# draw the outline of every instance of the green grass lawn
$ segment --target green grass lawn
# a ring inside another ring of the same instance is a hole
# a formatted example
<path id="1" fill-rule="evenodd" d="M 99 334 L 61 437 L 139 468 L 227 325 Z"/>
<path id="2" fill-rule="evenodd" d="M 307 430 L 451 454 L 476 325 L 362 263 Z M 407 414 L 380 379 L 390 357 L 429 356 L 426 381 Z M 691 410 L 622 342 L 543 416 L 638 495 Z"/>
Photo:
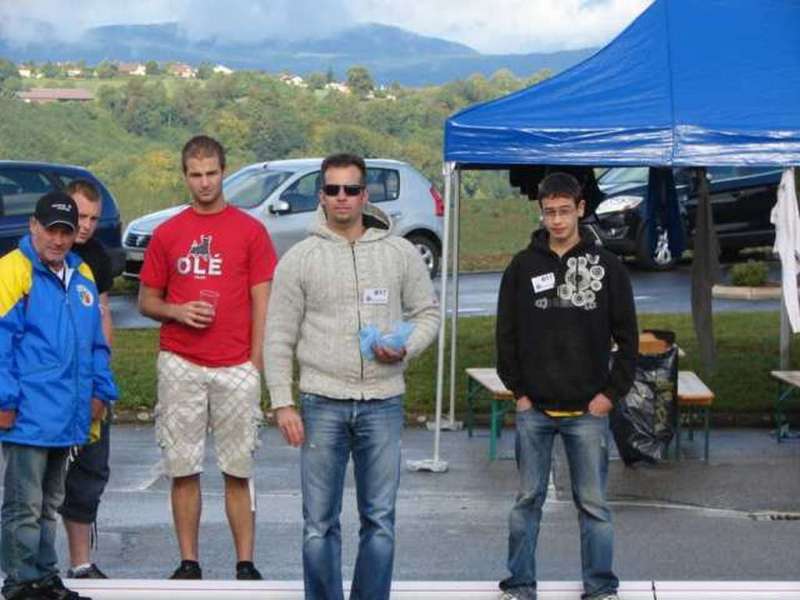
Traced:
<path id="1" fill-rule="evenodd" d="M 484 201 L 472 199 L 464 199 L 461 204 L 459 270 L 464 271 L 491 270 L 503 269 L 517 252 L 528 245 L 532 231 L 539 226 L 539 212 L 538 203 L 529 201 L 525 197 L 516 196 L 501 200 Z"/>
<path id="2" fill-rule="evenodd" d="M 643 315 L 640 319 L 640 328 L 668 329 L 676 332 L 679 345 L 686 351 L 686 357 L 681 359 L 680 368 L 696 370 L 716 395 L 714 410 L 720 413 L 770 413 L 778 386 L 768 375 L 778 364 L 779 315 L 774 312 L 762 313 L 723 313 L 716 315 L 714 320 L 719 361 L 716 373 L 710 376 L 702 373 L 699 364 L 699 354 L 690 315 Z M 119 330 L 115 334 L 114 368 L 122 394 L 120 405 L 125 408 L 153 407 L 155 395 L 155 362 L 157 350 L 157 330 Z M 460 320 L 457 371 L 457 413 L 463 419 L 465 385 L 464 368 L 478 366 L 494 366 L 494 317 L 476 317 Z M 407 375 L 406 407 L 410 413 L 432 415 L 434 411 L 436 370 L 436 348 L 435 344 L 413 363 Z M 795 369 L 800 363 L 800 341 L 795 340 L 792 347 Z"/>

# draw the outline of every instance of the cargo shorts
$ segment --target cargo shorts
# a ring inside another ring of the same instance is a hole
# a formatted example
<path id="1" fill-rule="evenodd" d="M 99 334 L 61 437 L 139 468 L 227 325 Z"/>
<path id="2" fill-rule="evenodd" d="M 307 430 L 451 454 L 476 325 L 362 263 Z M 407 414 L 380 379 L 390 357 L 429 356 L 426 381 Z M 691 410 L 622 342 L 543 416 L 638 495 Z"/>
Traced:
<path id="1" fill-rule="evenodd" d="M 164 471 L 169 477 L 184 477 L 202 472 L 207 432 L 213 433 L 218 467 L 223 473 L 240 478 L 250 478 L 253 470 L 254 453 L 259 444 L 258 432 L 263 416 L 260 406 L 260 373 L 250 361 L 230 367 L 206 367 L 192 363 L 171 352 L 161 351 L 157 358 L 158 397 L 155 409 L 155 430 L 157 441 L 162 451 Z"/>

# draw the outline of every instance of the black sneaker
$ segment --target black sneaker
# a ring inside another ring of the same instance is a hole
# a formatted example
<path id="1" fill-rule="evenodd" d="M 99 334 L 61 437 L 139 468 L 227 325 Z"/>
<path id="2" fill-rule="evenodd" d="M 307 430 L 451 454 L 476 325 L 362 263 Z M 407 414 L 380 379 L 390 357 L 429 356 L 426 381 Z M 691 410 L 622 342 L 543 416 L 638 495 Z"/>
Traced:
<path id="1" fill-rule="evenodd" d="M 61 579 L 57 575 L 43 582 L 36 582 L 30 585 L 31 591 L 35 592 L 34 597 L 40 600 L 91 600 L 90 597 L 83 596 L 65 587 Z"/>
<path id="2" fill-rule="evenodd" d="M 264 578 L 251 561 L 239 561 L 236 566 L 236 580 L 261 580 Z"/>
<path id="3" fill-rule="evenodd" d="M 168 579 L 184 579 L 189 580 L 191 579 L 198 580 L 202 579 L 202 571 L 198 562 L 190 560 L 182 560 L 180 565 L 178 567 Z"/>
<path id="4" fill-rule="evenodd" d="M 12 594 L 3 594 L 3 598 L 7 600 L 41 600 L 41 596 L 33 589 L 32 584 L 27 584 L 17 587 L 16 591 Z"/>
<path id="5" fill-rule="evenodd" d="M 87 567 L 83 567 L 75 569 L 68 569 L 67 574 L 67 578 L 80 579 L 106 579 L 108 578 L 93 562 Z"/>

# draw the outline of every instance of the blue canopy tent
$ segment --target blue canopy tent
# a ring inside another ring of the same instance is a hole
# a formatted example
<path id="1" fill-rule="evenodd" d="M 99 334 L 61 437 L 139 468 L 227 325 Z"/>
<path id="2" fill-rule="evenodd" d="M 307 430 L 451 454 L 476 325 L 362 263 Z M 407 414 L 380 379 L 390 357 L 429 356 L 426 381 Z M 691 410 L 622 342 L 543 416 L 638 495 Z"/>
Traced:
<path id="1" fill-rule="evenodd" d="M 792 165 L 800 163 L 800 5 L 794 0 L 657 0 L 612 42 L 582 63 L 544 82 L 497 100 L 467 108 L 448 119 L 445 130 L 444 159 L 463 168 L 490 167 L 499 168 L 522 164 L 698 166 L 755 165 Z"/>
<path id="2" fill-rule="evenodd" d="M 589 59 L 552 78 L 508 96 L 468 108 L 450 117 L 445 124 L 445 240 L 452 240 L 454 274 L 458 272 L 458 220 L 450 217 L 459 213 L 459 171 L 466 169 L 511 169 L 526 165 L 601 166 L 792 166 L 800 164 L 800 1 L 788 0 L 656 0 L 627 29 Z M 442 326 L 439 339 L 436 432 L 440 430 L 447 299 L 447 273 L 451 243 L 445 242 L 442 273 Z M 456 274 L 452 316 L 450 417 L 453 421 L 456 331 L 458 295 Z M 704 251 L 710 240 L 696 239 L 694 265 L 701 268 Z M 710 281 L 701 292 L 709 297 L 707 315 L 695 315 L 695 323 L 706 320 L 710 330 Z M 433 459 L 438 462 L 438 436 Z"/>

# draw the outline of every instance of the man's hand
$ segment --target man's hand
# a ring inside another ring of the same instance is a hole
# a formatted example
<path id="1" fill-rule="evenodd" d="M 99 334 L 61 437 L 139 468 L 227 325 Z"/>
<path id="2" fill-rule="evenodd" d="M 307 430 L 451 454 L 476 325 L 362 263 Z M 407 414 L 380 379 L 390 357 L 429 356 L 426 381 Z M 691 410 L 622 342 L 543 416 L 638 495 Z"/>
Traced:
<path id="1" fill-rule="evenodd" d="M 105 403 L 100 400 L 96 398 L 92 398 L 91 403 L 91 419 L 93 420 L 104 419 L 106 414 L 106 407 Z"/>
<path id="2" fill-rule="evenodd" d="M 292 406 L 286 406 L 276 409 L 276 418 L 278 426 L 284 438 L 288 444 L 294 447 L 298 447 L 302 445 L 304 441 L 304 428 L 302 420 L 297 410 Z"/>
<path id="3" fill-rule="evenodd" d="M 256 352 L 254 347 L 254 350 L 251 354 L 250 359 L 251 362 L 256 368 L 262 374 L 264 369 L 263 354 L 261 351 Z"/>
<path id="4" fill-rule="evenodd" d="M 196 300 L 180 304 L 172 305 L 171 315 L 174 320 L 193 328 L 202 329 L 206 328 L 214 321 L 214 309 L 212 305 L 203 301 Z"/>
<path id="5" fill-rule="evenodd" d="M 516 411 L 519 412 L 532 409 L 534 405 L 528 396 L 522 396 L 516 399 Z"/>
<path id="6" fill-rule="evenodd" d="M 0 410 L 0 429 L 10 429 L 14 426 L 16 418 L 16 410 L 12 409 L 7 410 Z"/>
<path id="7" fill-rule="evenodd" d="M 609 398 L 601 393 L 597 393 L 588 406 L 588 410 L 591 415 L 598 417 L 606 416 L 613 408 L 613 404 Z"/>
<path id="8" fill-rule="evenodd" d="M 403 360 L 406 355 L 406 349 L 404 347 L 397 351 L 381 346 L 376 345 L 372 347 L 377 361 L 382 363 L 389 364 L 395 363 Z"/>

